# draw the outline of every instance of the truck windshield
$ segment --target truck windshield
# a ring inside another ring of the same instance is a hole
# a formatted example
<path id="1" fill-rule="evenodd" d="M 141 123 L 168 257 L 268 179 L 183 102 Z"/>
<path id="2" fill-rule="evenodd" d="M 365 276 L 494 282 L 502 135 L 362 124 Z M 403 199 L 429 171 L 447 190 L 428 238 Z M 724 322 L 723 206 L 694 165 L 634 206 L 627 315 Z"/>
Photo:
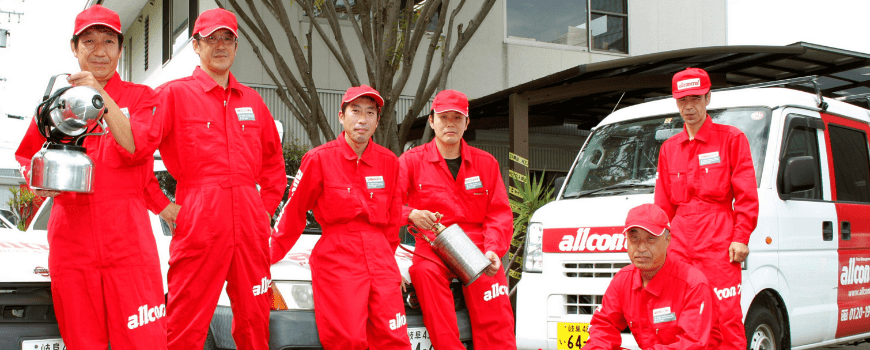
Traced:
<path id="1" fill-rule="evenodd" d="M 592 134 L 573 169 L 567 182 L 562 198 L 574 198 L 588 196 L 605 196 L 619 194 L 653 193 L 655 183 L 659 150 L 664 141 L 682 131 L 683 122 L 679 114 L 670 114 L 643 119 L 638 119 L 602 126 Z M 749 141 L 756 173 L 756 181 L 760 181 L 761 174 L 760 170 L 763 163 L 770 123 L 771 110 L 766 107 L 742 107 L 708 111 L 714 122 L 720 124 L 732 125 L 743 131 Z"/>

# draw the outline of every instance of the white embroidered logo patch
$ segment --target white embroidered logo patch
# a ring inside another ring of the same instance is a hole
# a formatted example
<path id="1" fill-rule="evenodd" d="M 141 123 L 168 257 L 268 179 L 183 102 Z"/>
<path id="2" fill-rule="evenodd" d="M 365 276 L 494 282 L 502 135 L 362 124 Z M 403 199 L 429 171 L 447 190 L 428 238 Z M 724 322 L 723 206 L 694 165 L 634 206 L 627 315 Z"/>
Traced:
<path id="1" fill-rule="evenodd" d="M 701 78 L 692 78 L 694 79 L 689 79 L 680 81 L 678 82 L 677 87 L 678 90 L 682 90 L 692 88 L 699 87 L 701 86 L 700 79 Z"/>
<path id="2" fill-rule="evenodd" d="M 367 176 L 366 178 L 365 176 L 367 187 L 367 189 L 381 189 L 385 188 L 385 183 L 383 177 L 384 176 Z"/>
<path id="3" fill-rule="evenodd" d="M 699 165 L 701 166 L 719 163 L 721 162 L 718 151 L 714 151 L 716 152 L 712 152 L 701 154 L 699 156 Z"/>
<path id="4" fill-rule="evenodd" d="M 654 324 L 667 322 L 676 321 L 676 317 L 675 313 L 671 312 L 670 307 L 662 307 L 664 308 L 653 309 L 653 322 Z"/>
<path id="5" fill-rule="evenodd" d="M 465 186 L 466 190 L 468 190 L 482 188 L 482 183 L 479 176 L 475 176 L 473 177 L 469 177 L 465 179 Z"/>
<path id="6" fill-rule="evenodd" d="M 251 121 L 255 120 L 255 116 L 252 108 L 248 107 L 242 107 L 240 108 L 235 108 L 236 113 L 239 121 Z"/>

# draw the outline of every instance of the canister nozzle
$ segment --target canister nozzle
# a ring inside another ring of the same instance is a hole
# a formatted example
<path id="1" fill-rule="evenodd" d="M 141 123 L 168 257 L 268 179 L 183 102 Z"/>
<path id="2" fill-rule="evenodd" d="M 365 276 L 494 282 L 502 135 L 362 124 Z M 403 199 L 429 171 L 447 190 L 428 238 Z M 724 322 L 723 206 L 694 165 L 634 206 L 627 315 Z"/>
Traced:
<path id="1" fill-rule="evenodd" d="M 437 222 L 433 224 L 432 227 L 431 231 L 432 231 L 437 235 L 444 231 L 446 228 L 446 227 Z"/>
<path id="2" fill-rule="evenodd" d="M 432 226 L 431 231 L 433 231 L 436 235 L 436 236 L 445 230 L 446 228 L 444 225 L 440 224 L 441 219 L 443 218 L 443 214 L 441 214 L 437 212 L 433 214 L 436 216 L 437 220 Z"/>

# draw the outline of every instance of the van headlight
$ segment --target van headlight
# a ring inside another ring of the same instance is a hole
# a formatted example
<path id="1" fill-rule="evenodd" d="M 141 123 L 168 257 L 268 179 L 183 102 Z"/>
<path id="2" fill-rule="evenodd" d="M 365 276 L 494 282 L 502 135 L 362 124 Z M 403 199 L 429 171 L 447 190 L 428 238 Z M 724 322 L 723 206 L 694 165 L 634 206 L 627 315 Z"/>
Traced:
<path id="1" fill-rule="evenodd" d="M 543 225 L 542 223 L 533 222 L 528 225 L 526 236 L 525 255 L 525 260 L 523 266 L 524 272 L 534 272 L 538 273 L 542 272 L 542 266 L 543 260 L 542 247 Z"/>
<path id="2" fill-rule="evenodd" d="M 270 290 L 270 306 L 272 310 L 314 310 L 313 291 L 311 282 L 295 281 L 273 281 Z"/>

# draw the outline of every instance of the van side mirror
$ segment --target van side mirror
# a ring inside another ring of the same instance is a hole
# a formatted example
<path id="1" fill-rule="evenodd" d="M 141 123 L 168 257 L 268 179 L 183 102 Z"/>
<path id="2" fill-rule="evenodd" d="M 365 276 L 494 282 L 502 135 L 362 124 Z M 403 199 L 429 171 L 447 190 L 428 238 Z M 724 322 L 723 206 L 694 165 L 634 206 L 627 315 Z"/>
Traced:
<path id="1" fill-rule="evenodd" d="M 554 187 L 556 192 L 560 191 L 566 179 L 566 177 L 564 176 L 559 176 L 561 177 L 557 177 L 554 181 Z"/>
<path id="2" fill-rule="evenodd" d="M 809 190 L 815 188 L 815 174 L 819 173 L 816 167 L 816 162 L 812 156 L 793 157 L 788 159 L 783 176 L 783 190 L 784 194 L 788 194 L 796 192 Z"/>

